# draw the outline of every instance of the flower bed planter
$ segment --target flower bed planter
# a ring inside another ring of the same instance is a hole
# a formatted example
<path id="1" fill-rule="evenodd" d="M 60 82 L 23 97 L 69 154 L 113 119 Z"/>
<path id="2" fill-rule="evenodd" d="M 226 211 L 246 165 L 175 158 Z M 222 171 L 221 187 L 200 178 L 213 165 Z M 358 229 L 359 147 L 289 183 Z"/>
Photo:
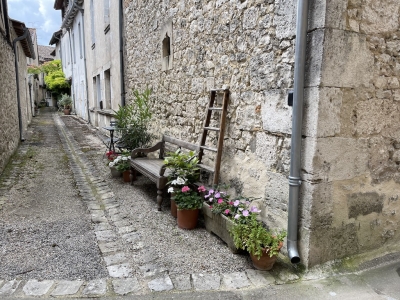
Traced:
<path id="1" fill-rule="evenodd" d="M 225 216 L 221 214 L 213 214 L 210 207 L 207 203 L 203 203 L 202 211 L 203 213 L 206 230 L 213 233 L 223 240 L 228 246 L 230 248 L 231 252 L 236 254 L 244 251 L 235 247 L 234 243 L 229 231 L 233 226 L 233 222 Z"/>

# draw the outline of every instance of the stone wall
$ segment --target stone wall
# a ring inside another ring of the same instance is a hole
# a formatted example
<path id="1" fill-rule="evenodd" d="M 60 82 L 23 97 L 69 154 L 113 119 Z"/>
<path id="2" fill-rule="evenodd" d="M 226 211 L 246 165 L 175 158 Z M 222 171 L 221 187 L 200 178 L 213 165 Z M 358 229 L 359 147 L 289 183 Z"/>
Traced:
<path id="1" fill-rule="evenodd" d="M 1 103 L 0 116 L 0 135 L 2 140 L 0 144 L 0 173 L 2 172 L 9 159 L 18 146 L 19 138 L 18 121 L 18 117 L 16 101 L 16 86 L 15 77 L 14 56 L 12 48 L 7 42 L 2 34 L 0 32 L 0 64 L 2 72 L 2 76 L 0 76 L 0 99 Z"/>
<path id="2" fill-rule="evenodd" d="M 286 94 L 293 84 L 296 1 L 271 0 L 157 1 L 126 0 L 124 4 L 127 91 L 133 88 L 144 89 L 148 84 L 153 90 L 153 132 L 159 135 L 165 133 L 189 142 L 199 143 L 210 89 L 229 86 L 231 94 L 221 176 L 221 180 L 230 184 L 236 193 L 258 197 L 263 219 L 271 226 L 285 228 L 287 221 L 288 180 L 290 160 L 291 108 L 287 106 Z M 398 200 L 399 181 L 398 164 L 400 160 L 399 113 L 399 5 L 395 0 L 383 1 L 336 0 L 332 1 L 311 1 L 309 23 L 303 137 L 301 198 L 300 202 L 299 245 L 302 262 L 308 266 L 376 249 L 388 250 L 399 241 L 397 210 L 400 204 Z M 162 71 L 162 33 L 172 18 L 172 68 Z"/>
<path id="3" fill-rule="evenodd" d="M 309 266 L 331 260 L 374 250 L 381 255 L 391 251 L 399 251 L 400 234 L 398 230 L 400 223 L 399 208 L 400 175 L 399 171 L 400 159 L 400 84 L 400 31 L 399 20 L 400 2 L 393 0 L 388 1 L 378 0 L 343 0 L 330 2 L 325 8 L 326 16 L 321 25 L 315 20 L 315 30 L 309 34 L 311 51 L 309 65 L 314 74 L 308 73 L 307 101 L 306 118 L 315 118 L 314 128 L 306 128 L 305 149 L 312 154 L 312 159 L 304 163 L 306 181 L 303 186 L 304 200 L 308 198 L 310 212 L 303 215 L 305 224 L 310 225 L 302 229 L 302 239 L 309 238 Z"/>

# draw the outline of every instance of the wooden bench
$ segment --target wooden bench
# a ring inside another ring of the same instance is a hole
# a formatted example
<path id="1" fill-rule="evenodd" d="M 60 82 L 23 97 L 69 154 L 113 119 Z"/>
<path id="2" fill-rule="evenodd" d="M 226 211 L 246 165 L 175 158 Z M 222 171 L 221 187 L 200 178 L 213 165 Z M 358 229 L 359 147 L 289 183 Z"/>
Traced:
<path id="1" fill-rule="evenodd" d="M 136 170 L 147 177 L 152 181 L 156 183 L 157 189 L 157 199 L 158 209 L 160 212 L 163 199 L 163 191 L 168 181 L 169 170 L 165 166 L 163 162 L 166 148 L 166 142 L 177 148 L 184 148 L 188 150 L 192 150 L 198 152 L 200 146 L 190 143 L 168 136 L 164 135 L 161 141 L 152 147 L 150 148 L 142 148 L 134 149 L 131 153 L 130 163 L 131 167 L 131 185 L 136 177 Z M 156 158 L 140 157 L 142 153 L 146 155 L 159 150 L 159 156 Z"/>

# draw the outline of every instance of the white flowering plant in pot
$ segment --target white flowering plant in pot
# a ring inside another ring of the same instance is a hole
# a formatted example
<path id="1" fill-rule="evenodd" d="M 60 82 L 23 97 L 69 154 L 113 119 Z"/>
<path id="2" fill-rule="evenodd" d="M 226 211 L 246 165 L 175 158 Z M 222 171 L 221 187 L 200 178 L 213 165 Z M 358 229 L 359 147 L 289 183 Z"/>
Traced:
<path id="1" fill-rule="evenodd" d="M 110 168 L 113 167 L 115 167 L 118 171 L 122 172 L 126 171 L 130 169 L 130 166 L 129 153 L 123 153 L 123 154 L 118 156 L 112 161 L 108 164 Z"/>

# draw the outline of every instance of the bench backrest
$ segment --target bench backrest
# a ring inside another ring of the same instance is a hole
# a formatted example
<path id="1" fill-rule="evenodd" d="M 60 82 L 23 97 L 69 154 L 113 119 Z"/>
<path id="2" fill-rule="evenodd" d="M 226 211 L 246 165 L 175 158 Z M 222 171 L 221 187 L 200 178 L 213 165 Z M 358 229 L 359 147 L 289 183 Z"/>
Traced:
<path id="1" fill-rule="evenodd" d="M 165 154 L 165 143 L 169 143 L 177 146 L 178 147 L 183 148 L 189 150 L 196 151 L 198 154 L 199 148 L 199 146 L 191 143 L 174 138 L 170 136 L 165 135 L 164 134 L 162 138 L 163 146 L 160 150 L 160 155 L 159 157 L 163 159 Z"/>

